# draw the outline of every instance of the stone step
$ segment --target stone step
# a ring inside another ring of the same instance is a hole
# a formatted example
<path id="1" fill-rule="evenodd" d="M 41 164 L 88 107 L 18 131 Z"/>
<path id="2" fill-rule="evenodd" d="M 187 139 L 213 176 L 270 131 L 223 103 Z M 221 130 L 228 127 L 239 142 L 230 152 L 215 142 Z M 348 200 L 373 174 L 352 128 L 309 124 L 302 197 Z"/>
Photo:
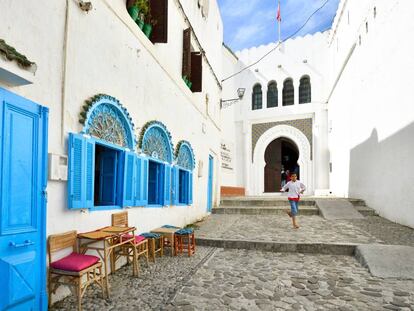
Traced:
<path id="1" fill-rule="evenodd" d="M 354 205 L 354 206 L 362 215 L 366 217 L 369 216 L 378 216 L 378 213 L 373 209 L 369 207 L 365 206 Z"/>
<path id="2" fill-rule="evenodd" d="M 242 200 L 238 199 L 222 199 L 220 205 L 221 206 L 238 206 L 242 207 L 247 206 L 247 207 L 260 206 L 274 207 L 281 206 L 289 206 L 289 204 L 286 197 L 282 199 L 246 199 Z M 315 200 L 313 199 L 302 199 L 300 203 L 301 206 L 314 206 L 315 204 Z"/>
<path id="3" fill-rule="evenodd" d="M 315 254 L 338 255 L 354 256 L 357 244 L 344 244 L 322 243 L 288 243 L 264 241 L 235 240 L 229 239 L 201 238 L 196 238 L 196 244 L 201 246 L 216 247 L 216 248 L 233 249 L 259 250 L 264 251 L 288 253 L 306 253 Z"/>
<path id="4" fill-rule="evenodd" d="M 215 214 L 229 214 L 252 215 L 285 215 L 287 210 L 290 210 L 290 205 L 286 204 L 283 206 L 278 206 L 274 207 L 266 206 L 261 207 L 255 206 L 222 206 L 215 208 L 213 208 L 212 213 Z M 304 206 L 300 205 L 299 209 L 300 211 L 300 215 L 307 216 L 315 215 L 319 215 L 319 210 L 314 206 Z"/>
<path id="5" fill-rule="evenodd" d="M 223 197 L 220 202 L 220 206 L 246 206 L 250 207 L 257 206 L 288 206 L 287 197 L 285 196 L 279 196 L 275 197 Z M 305 197 L 301 197 L 301 206 L 312 206 L 316 204 L 316 200 L 333 200 L 336 198 L 327 198 Z M 360 207 L 366 206 L 365 200 L 359 199 L 349 198 L 345 200 L 348 200 L 352 205 Z M 337 199 L 341 200 L 340 198 Z"/>

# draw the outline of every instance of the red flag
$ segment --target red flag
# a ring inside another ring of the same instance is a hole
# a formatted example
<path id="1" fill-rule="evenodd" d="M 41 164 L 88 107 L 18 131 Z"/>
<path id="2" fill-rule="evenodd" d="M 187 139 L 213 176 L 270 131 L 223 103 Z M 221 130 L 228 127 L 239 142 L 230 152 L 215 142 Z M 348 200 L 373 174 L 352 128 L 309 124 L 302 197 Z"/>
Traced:
<path id="1" fill-rule="evenodd" d="M 277 21 L 280 22 L 281 22 L 281 18 L 280 5 L 280 0 L 278 3 L 277 17 Z"/>

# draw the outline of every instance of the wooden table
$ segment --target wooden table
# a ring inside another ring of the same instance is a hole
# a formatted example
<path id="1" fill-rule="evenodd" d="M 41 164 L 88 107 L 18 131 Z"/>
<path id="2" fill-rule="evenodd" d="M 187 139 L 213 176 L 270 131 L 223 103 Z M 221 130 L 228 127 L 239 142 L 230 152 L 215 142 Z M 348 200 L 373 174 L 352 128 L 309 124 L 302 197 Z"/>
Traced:
<path id="1" fill-rule="evenodd" d="M 114 249 L 122 245 L 131 244 L 133 251 L 134 260 L 133 261 L 133 275 L 137 277 L 138 272 L 136 256 L 135 239 L 135 227 L 122 227 L 108 226 L 94 231 L 78 234 L 79 245 L 79 249 L 82 254 L 85 254 L 89 250 L 95 250 L 103 260 L 105 275 L 104 279 L 108 298 L 109 296 L 109 286 L 108 277 L 109 273 L 108 264 L 108 259 L 114 255 Z M 112 272 L 115 272 L 115 260 L 111 260 L 111 268 Z M 103 242 L 103 246 L 97 246 L 96 242 Z M 123 235 L 130 236 L 127 238 Z"/>
<path id="2" fill-rule="evenodd" d="M 174 249 L 174 235 L 176 231 L 180 230 L 180 228 L 169 228 L 159 227 L 161 228 L 157 228 L 150 231 L 153 233 L 157 233 L 160 234 L 165 237 L 163 238 L 169 241 L 171 248 L 171 256 L 172 256 L 176 255 Z"/>

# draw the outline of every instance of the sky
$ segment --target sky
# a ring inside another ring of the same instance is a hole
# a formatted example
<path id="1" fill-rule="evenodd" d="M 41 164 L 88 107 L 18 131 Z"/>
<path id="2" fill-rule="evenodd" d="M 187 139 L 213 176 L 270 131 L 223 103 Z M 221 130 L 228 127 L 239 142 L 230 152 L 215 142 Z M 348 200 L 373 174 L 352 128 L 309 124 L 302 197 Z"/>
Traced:
<path id="1" fill-rule="evenodd" d="M 278 41 L 278 29 L 276 20 L 278 0 L 217 0 L 220 8 L 224 26 L 224 41 L 234 52 L 247 48 Z M 281 36 L 282 40 L 289 36 L 300 28 L 309 16 L 327 0 L 280 0 L 281 4 Z M 299 32 L 298 36 L 309 34 L 328 29 L 331 25 L 335 16 L 339 0 L 330 0 L 324 8 L 312 17 L 304 29 Z"/>

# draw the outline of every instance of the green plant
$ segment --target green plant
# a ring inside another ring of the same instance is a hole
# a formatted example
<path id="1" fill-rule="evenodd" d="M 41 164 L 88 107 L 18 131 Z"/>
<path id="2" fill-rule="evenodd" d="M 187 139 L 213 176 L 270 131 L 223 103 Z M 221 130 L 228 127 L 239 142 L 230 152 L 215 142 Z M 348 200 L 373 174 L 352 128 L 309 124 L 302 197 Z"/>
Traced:
<path id="1" fill-rule="evenodd" d="M 146 19 L 148 14 L 150 13 L 150 9 L 148 0 L 136 0 L 135 6 L 136 4 L 140 9 L 141 14 L 145 17 L 143 18 Z"/>

